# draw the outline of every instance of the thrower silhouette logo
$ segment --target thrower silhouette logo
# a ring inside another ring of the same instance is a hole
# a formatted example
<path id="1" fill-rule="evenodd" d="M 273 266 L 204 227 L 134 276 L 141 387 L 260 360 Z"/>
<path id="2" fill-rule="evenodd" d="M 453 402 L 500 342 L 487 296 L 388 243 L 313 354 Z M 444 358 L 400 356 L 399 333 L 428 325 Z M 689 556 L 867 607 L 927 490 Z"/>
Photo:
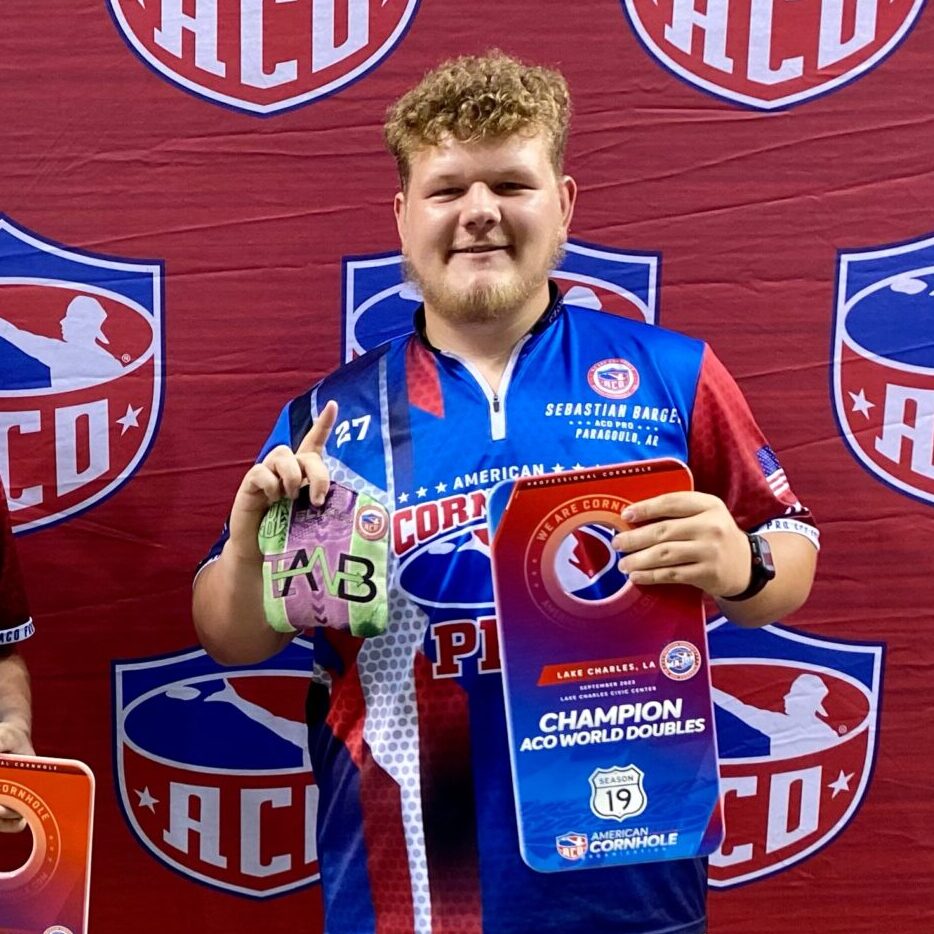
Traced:
<path id="1" fill-rule="evenodd" d="M 567 306 L 602 310 L 647 323 L 657 323 L 657 290 L 660 256 L 654 253 L 628 253 L 572 240 L 567 243 L 565 255 L 560 266 L 553 271 L 552 277 L 563 290 Z M 414 312 L 422 298 L 416 286 L 403 280 L 401 253 L 375 255 L 344 258 L 344 285 L 343 360 L 347 362 L 386 341 L 412 331 Z"/>
<path id="2" fill-rule="evenodd" d="M 726 835 L 718 851 L 710 857 L 709 884 L 723 889 L 767 877 L 789 868 L 830 844 L 854 817 L 868 790 L 876 751 L 884 649 L 882 644 L 845 642 L 819 638 L 773 624 L 754 631 L 735 626 L 720 618 L 709 626 L 712 691 L 715 708 Z"/>
<path id="3" fill-rule="evenodd" d="M 115 776 L 125 818 L 140 843 L 163 863 L 190 878 L 227 891 L 258 898 L 277 895 L 318 880 L 315 828 L 318 794 L 308 760 L 304 707 L 312 660 L 311 644 L 297 638 L 280 655 L 244 671 L 220 667 L 200 649 L 159 658 L 113 663 Z"/>
<path id="4" fill-rule="evenodd" d="M 153 443 L 162 402 L 163 379 L 162 342 L 162 264 L 131 261 L 82 252 L 47 241 L 0 215 L 0 475 L 7 489 L 14 530 L 21 532 L 39 528 L 79 514 L 118 489 L 133 476 Z"/>

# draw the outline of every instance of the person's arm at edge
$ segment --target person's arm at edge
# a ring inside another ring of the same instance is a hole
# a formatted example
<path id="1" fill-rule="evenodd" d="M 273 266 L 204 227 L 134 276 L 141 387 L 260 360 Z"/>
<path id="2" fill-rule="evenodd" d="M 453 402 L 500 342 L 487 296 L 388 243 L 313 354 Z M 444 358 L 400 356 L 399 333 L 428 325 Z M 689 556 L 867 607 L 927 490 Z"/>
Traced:
<path id="1" fill-rule="evenodd" d="M 31 703 L 30 680 L 26 664 L 21 655 L 12 649 L 0 649 L 0 751 L 21 755 L 35 755 L 31 739 Z"/>
<path id="2" fill-rule="evenodd" d="M 31 737 L 31 699 L 29 674 L 24 659 L 14 648 L 0 648 L 0 754 L 7 753 L 18 755 L 35 755 Z M 25 819 L 16 811 L 0 805 L 0 833 L 19 832 L 25 828 Z"/>

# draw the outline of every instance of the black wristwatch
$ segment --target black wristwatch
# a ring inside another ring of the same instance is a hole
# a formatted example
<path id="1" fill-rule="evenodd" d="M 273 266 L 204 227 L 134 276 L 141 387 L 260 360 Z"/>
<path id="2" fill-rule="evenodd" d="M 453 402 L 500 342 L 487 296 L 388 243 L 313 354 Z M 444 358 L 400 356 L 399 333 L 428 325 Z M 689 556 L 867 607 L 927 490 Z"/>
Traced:
<path id="1" fill-rule="evenodd" d="M 751 554 L 751 576 L 749 585 L 744 591 L 732 596 L 724 596 L 723 599 L 735 602 L 749 599 L 758 594 L 775 576 L 775 569 L 768 541 L 760 535 L 747 533 Z"/>

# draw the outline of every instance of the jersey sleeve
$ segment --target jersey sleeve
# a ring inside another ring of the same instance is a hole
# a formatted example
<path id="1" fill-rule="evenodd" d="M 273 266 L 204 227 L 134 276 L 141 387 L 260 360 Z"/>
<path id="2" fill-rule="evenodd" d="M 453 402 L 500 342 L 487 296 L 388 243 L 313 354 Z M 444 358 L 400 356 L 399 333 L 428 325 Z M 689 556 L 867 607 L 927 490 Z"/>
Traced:
<path id="1" fill-rule="evenodd" d="M 30 637 L 35 631 L 29 612 L 24 585 L 14 543 L 8 506 L 4 491 L 0 486 L 0 655 L 6 649 Z"/>
<path id="2" fill-rule="evenodd" d="M 810 511 L 798 500 L 780 463 L 758 426 L 741 391 L 727 370 L 709 347 L 705 346 L 689 431 L 689 463 L 697 490 L 715 495 L 723 500 L 739 527 L 747 531 L 786 531 L 804 535 L 818 548 L 819 534 Z"/>

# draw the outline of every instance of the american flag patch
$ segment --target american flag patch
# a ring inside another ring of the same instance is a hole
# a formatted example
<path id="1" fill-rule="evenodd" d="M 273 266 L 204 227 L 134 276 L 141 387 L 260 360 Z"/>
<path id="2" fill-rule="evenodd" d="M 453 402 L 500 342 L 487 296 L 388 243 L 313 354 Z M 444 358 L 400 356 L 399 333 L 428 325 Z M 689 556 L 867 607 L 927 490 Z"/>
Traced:
<path id="1" fill-rule="evenodd" d="M 787 479 L 785 473 L 772 449 L 767 445 L 760 448 L 756 453 L 756 457 L 763 474 L 774 496 L 780 497 L 791 489 Z"/>

